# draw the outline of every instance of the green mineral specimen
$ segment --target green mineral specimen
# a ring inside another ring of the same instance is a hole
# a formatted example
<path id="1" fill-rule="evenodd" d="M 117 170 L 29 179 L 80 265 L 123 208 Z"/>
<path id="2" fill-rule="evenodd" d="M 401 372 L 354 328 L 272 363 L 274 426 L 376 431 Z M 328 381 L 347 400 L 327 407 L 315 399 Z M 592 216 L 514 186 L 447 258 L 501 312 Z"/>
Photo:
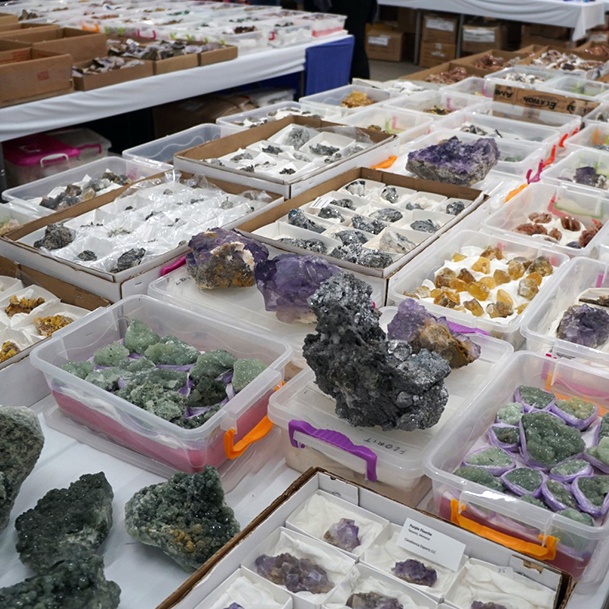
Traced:
<path id="1" fill-rule="evenodd" d="M 516 427 L 508 427 L 497 425 L 493 425 L 495 426 L 491 426 L 491 432 L 499 442 L 508 445 L 517 444 L 519 440 L 519 429 Z"/>
<path id="2" fill-rule="evenodd" d="M 583 470 L 588 466 L 588 462 L 582 459 L 572 459 L 553 467 L 550 471 L 550 475 L 557 477 L 572 476 Z"/>
<path id="3" fill-rule="evenodd" d="M 97 350 L 94 355 L 94 361 L 96 365 L 101 366 L 114 367 L 124 365 L 129 355 L 129 350 L 122 345 L 120 341 L 116 341 L 108 345 Z"/>
<path id="4" fill-rule="evenodd" d="M 232 354 L 224 350 L 219 349 L 203 353 L 199 355 L 194 366 L 190 371 L 191 379 L 198 380 L 204 377 L 215 378 L 227 371 L 232 369 L 236 359 Z"/>
<path id="5" fill-rule="evenodd" d="M 185 371 L 157 368 L 156 367 L 143 370 L 139 372 L 130 373 L 125 377 L 129 385 L 138 385 L 144 383 L 149 383 L 171 391 L 177 391 L 186 386 L 188 378 L 188 374 Z"/>
<path id="6" fill-rule="evenodd" d="M 233 367 L 234 373 L 232 383 L 235 390 L 237 392 L 241 391 L 244 387 L 256 378 L 261 372 L 267 368 L 267 364 L 258 359 L 240 359 L 235 362 Z"/>
<path id="7" fill-rule="evenodd" d="M 141 358 L 129 359 L 124 363 L 120 365 L 120 369 L 124 371 L 129 372 L 135 373 L 147 370 L 151 370 L 156 368 L 155 363 L 145 357 L 139 357 Z"/>
<path id="8" fill-rule="evenodd" d="M 540 500 L 536 498 L 532 495 L 525 495 L 519 498 L 521 499 L 521 500 L 533 505 L 546 509 L 548 509 L 548 507 Z"/>
<path id="9" fill-rule="evenodd" d="M 526 450 L 530 458 L 537 464 L 550 468 L 570 457 L 583 452 L 585 445 L 579 431 L 569 426 L 558 418 L 547 413 L 533 413 L 524 414 L 521 420 L 526 440 Z"/>
<path id="10" fill-rule="evenodd" d="M 191 392 L 188 398 L 188 404 L 194 407 L 201 407 L 214 405 L 224 400 L 227 396 L 226 391 L 226 387 L 224 383 L 207 377 L 202 377 Z"/>
<path id="11" fill-rule="evenodd" d="M 592 517 L 588 514 L 583 513 L 576 509 L 570 508 L 566 509 L 558 512 L 558 514 L 566 517 L 585 525 L 594 526 L 594 521 Z"/>
<path id="12" fill-rule="evenodd" d="M 525 404 L 537 409 L 543 409 L 556 399 L 553 393 L 547 392 L 535 387 L 522 385 L 517 388 L 516 393 L 520 395 L 520 397 Z"/>
<path id="13" fill-rule="evenodd" d="M 562 504 L 566 505 L 567 507 L 575 509 L 577 507 L 577 503 L 571 492 L 562 484 L 556 481 L 552 480 L 548 480 L 546 483 L 547 488 L 556 499 Z"/>
<path id="14" fill-rule="evenodd" d="M 0 533 L 4 530 L 9 523 L 10 513 L 23 482 L 32 471 L 41 453 L 44 443 L 44 437 L 36 414 L 28 408 L 22 407 L 0 407 Z"/>
<path id="15" fill-rule="evenodd" d="M 504 491 L 504 487 L 500 480 L 485 470 L 479 467 L 466 465 L 455 470 L 454 474 L 465 479 L 482 485 L 497 491 Z"/>
<path id="16" fill-rule="evenodd" d="M 96 554 L 86 551 L 79 551 L 64 561 L 57 564 L 43 575 L 34 576 L 14 585 L 0 589 L 0 608 L 5 609 L 117 609 L 120 601 L 120 588 L 116 583 L 106 580 L 103 571 L 103 559 Z"/>
<path id="17" fill-rule="evenodd" d="M 561 410 L 581 420 L 587 419 L 596 413 L 597 408 L 594 404 L 575 397 L 573 397 L 567 400 L 558 400 L 557 405 Z"/>
<path id="18" fill-rule="evenodd" d="M 587 451 L 588 454 L 602 462 L 609 465 L 609 437 L 603 437 L 599 442 L 597 446 L 590 447 Z"/>
<path id="19" fill-rule="evenodd" d="M 84 378 L 85 380 L 90 383 L 107 391 L 115 391 L 118 387 L 118 382 L 123 373 L 119 368 L 108 368 L 106 369 L 94 370 Z"/>
<path id="20" fill-rule="evenodd" d="M 216 404 L 208 407 L 203 414 L 187 418 L 185 417 L 171 421 L 175 424 L 186 429 L 194 429 L 203 425 L 217 413 L 222 408 L 223 404 Z"/>
<path id="21" fill-rule="evenodd" d="M 159 342 L 148 347 L 145 351 L 145 356 L 151 360 L 157 365 L 176 365 L 180 366 L 185 365 L 194 364 L 200 352 L 195 348 L 182 341 L 174 336 L 162 337 Z"/>
<path id="22" fill-rule="evenodd" d="M 81 362 L 75 361 L 70 361 L 65 364 L 62 367 L 63 370 L 80 378 L 85 379 L 94 369 L 93 363 L 86 361 Z"/>
<path id="23" fill-rule="evenodd" d="M 580 490 L 587 499 L 596 507 L 601 507 L 607 494 L 609 491 L 609 476 L 597 475 L 598 476 L 587 477 L 583 477 L 577 481 Z"/>
<path id="24" fill-rule="evenodd" d="M 603 416 L 600 423 L 600 427 L 598 432 L 599 438 L 599 440 L 604 437 L 609 437 L 609 413 Z"/>
<path id="25" fill-rule="evenodd" d="M 112 507 L 113 491 L 102 472 L 95 474 L 84 474 L 66 489 L 52 489 L 37 502 L 36 506 L 20 515 L 16 520 L 15 525 L 18 539 L 16 547 L 22 561 L 38 574 L 42 574 L 59 562 L 68 560 L 80 548 L 92 552 L 105 540 L 112 525 Z"/>
<path id="26" fill-rule="evenodd" d="M 218 473 L 214 467 L 208 466 L 201 472 L 193 474 L 177 473 L 167 482 L 146 487 L 136 493 L 125 505 L 125 525 L 130 535 L 143 543 L 158 547 L 184 568 L 189 570 L 198 568 L 235 535 L 239 532 L 240 528 L 231 508 L 224 502 L 224 494 Z"/>
<path id="27" fill-rule="evenodd" d="M 513 458 L 501 449 L 496 447 L 490 447 L 485 449 L 475 452 L 467 456 L 464 460 L 465 465 L 500 467 L 506 467 L 513 464 Z"/>
<path id="28" fill-rule="evenodd" d="M 497 422 L 503 423 L 511 425 L 517 425 L 521 418 L 524 413 L 523 408 L 521 404 L 516 402 L 511 402 L 500 408 L 497 414 Z"/>
<path id="29" fill-rule="evenodd" d="M 160 385 L 149 381 L 145 381 L 138 384 L 136 383 L 128 385 L 115 394 L 120 397 L 151 413 L 156 415 L 168 421 L 181 417 L 186 409 L 186 397 L 176 391 L 171 391 L 164 388 Z"/>
<path id="30" fill-rule="evenodd" d="M 520 467 L 510 471 L 505 474 L 503 477 L 513 484 L 518 486 L 531 493 L 538 489 L 543 481 L 543 477 L 540 471 L 524 467 Z"/>
<path id="31" fill-rule="evenodd" d="M 124 338 L 124 345 L 131 353 L 144 354 L 147 348 L 159 342 L 160 336 L 155 333 L 143 322 L 137 319 L 132 321 L 126 331 Z"/>

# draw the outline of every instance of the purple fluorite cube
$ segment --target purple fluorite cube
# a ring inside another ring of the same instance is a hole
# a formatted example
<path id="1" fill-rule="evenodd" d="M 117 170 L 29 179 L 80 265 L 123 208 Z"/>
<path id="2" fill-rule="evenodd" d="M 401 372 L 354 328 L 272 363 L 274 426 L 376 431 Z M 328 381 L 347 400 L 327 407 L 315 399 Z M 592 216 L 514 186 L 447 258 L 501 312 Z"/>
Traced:
<path id="1" fill-rule="evenodd" d="M 435 569 L 428 567 L 423 563 L 414 559 L 408 559 L 401 562 L 397 562 L 391 571 L 399 578 L 410 583 L 424 586 L 433 587 L 437 580 L 437 573 Z"/>
<path id="2" fill-rule="evenodd" d="M 557 330 L 557 334 L 558 338 L 571 342 L 593 348 L 597 348 L 605 343 L 609 338 L 609 314 L 600 308 L 592 307 L 586 304 L 570 306 L 564 313 Z"/>
<path id="3" fill-rule="evenodd" d="M 351 552 L 362 543 L 358 536 L 359 528 L 352 519 L 341 518 L 339 522 L 333 524 L 324 534 L 323 539 L 329 543 L 344 550 Z"/>
<path id="4" fill-rule="evenodd" d="M 329 592 L 335 586 L 329 580 L 325 569 L 306 558 L 299 558 L 288 553 L 282 553 L 276 556 L 262 555 L 255 559 L 255 568 L 258 574 L 276 584 L 285 586 L 289 591 L 294 593 L 306 591 L 316 594 Z"/>

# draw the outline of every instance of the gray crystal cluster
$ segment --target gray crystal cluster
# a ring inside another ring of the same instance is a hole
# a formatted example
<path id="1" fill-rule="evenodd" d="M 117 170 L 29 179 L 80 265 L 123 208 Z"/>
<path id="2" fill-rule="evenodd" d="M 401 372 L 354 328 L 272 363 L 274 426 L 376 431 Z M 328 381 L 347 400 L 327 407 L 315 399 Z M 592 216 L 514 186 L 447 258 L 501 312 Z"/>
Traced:
<path id="1" fill-rule="evenodd" d="M 177 473 L 168 482 L 152 485 L 139 490 L 125 505 L 125 525 L 130 535 L 143 543 L 157 547 L 187 570 L 197 569 L 234 536 L 239 532 L 240 528 L 232 510 L 225 502 L 219 475 L 215 468 L 208 466 L 201 472 L 193 474 Z"/>
<path id="2" fill-rule="evenodd" d="M 32 471 L 41 453 L 44 443 L 44 437 L 37 416 L 29 408 L 15 407 L 0 407 L 0 534 L 9 523 L 10 513 L 23 482 Z"/>
<path id="3" fill-rule="evenodd" d="M 379 315 L 370 301 L 371 287 L 351 274 L 338 274 L 327 280 L 308 301 L 317 317 L 317 333 L 306 336 L 303 351 L 305 359 L 315 373 L 318 387 L 336 400 L 336 412 L 339 417 L 346 419 L 354 426 L 380 426 L 384 429 L 398 429 L 409 430 L 429 428 L 438 422 L 449 396 L 442 380 L 450 373 L 450 365 L 441 357 L 424 349 L 415 355 L 410 345 L 402 341 L 388 341 L 384 332 L 379 325 Z"/>

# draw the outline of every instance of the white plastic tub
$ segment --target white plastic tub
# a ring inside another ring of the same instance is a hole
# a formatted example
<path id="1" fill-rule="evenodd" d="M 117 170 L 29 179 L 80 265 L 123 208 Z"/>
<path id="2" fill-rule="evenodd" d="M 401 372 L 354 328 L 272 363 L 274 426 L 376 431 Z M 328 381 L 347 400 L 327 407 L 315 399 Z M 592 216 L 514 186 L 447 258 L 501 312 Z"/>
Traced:
<path id="1" fill-rule="evenodd" d="M 485 79 L 507 86 L 531 89 L 535 89 L 545 82 L 556 77 L 559 73 L 555 70 L 550 70 L 538 67 L 527 65 L 518 65 L 509 67 L 487 75 Z M 521 79 L 527 79 L 526 82 Z"/>
<path id="2" fill-rule="evenodd" d="M 492 100 L 494 93 L 496 83 L 486 78 L 476 77 L 469 77 L 457 83 L 443 87 L 442 90 L 447 93 L 453 93 L 453 92 L 471 95 L 482 98 L 489 98 Z"/>
<path id="3" fill-rule="evenodd" d="M 579 132 L 568 139 L 565 145 L 569 152 L 581 148 L 589 148 L 606 151 L 609 151 L 609 124 L 590 123 Z"/>
<path id="4" fill-rule="evenodd" d="M 589 148 L 581 148 L 572 151 L 567 157 L 555 163 L 544 171 L 542 175 L 542 181 L 557 185 L 565 184 L 565 182 L 570 183 L 577 188 L 598 195 L 605 197 L 609 197 L 609 178 L 602 184 L 598 186 L 586 185 L 575 181 L 576 171 L 585 167 L 592 167 L 598 173 L 609 177 L 609 152 L 605 152 Z"/>
<path id="5" fill-rule="evenodd" d="M 300 98 L 300 102 L 304 107 L 313 111 L 320 109 L 330 109 L 339 112 L 342 116 L 354 113 L 368 106 L 350 108 L 341 106 L 341 102 L 351 94 L 357 92 L 367 95 L 375 103 L 385 102 L 391 95 L 387 92 L 382 90 L 352 85 L 344 86 Z"/>
<path id="6" fill-rule="evenodd" d="M 595 101 L 603 101 L 609 97 L 609 84 L 590 80 L 573 76 L 565 76 L 563 75 L 546 81 L 539 86 L 539 90 L 557 93 L 561 95 L 568 95 L 583 99 Z"/>
<path id="7" fill-rule="evenodd" d="M 584 116 L 583 119 L 585 125 L 594 124 L 607 125 L 609 122 L 609 103 L 603 102 L 596 108 Z"/>
<path id="8" fill-rule="evenodd" d="M 447 114 L 467 108 L 477 107 L 488 102 L 479 96 L 456 92 L 450 92 L 443 89 L 435 91 L 431 90 L 407 96 L 392 98 L 383 105 L 390 108 L 405 109 L 420 112 L 429 117 L 438 120 Z M 429 111 L 435 107 L 446 108 L 446 113 L 442 115 Z"/>

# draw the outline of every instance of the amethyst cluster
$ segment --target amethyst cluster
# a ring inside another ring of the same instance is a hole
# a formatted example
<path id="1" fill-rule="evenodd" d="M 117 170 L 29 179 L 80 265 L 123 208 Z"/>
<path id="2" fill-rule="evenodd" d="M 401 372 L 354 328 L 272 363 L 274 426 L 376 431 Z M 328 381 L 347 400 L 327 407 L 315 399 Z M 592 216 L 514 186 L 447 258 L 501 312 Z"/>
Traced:
<path id="1" fill-rule="evenodd" d="M 350 596 L 346 602 L 346 606 L 352 609 L 404 609 L 403 605 L 395 598 L 386 596 L 385 595 L 373 592 L 366 593 L 355 593 Z"/>
<path id="2" fill-rule="evenodd" d="M 437 574 L 436 570 L 415 559 L 407 559 L 407 560 L 396 563 L 391 571 L 399 578 L 409 583 L 429 587 L 433 587 L 437 580 Z"/>
<path id="3" fill-rule="evenodd" d="M 255 568 L 258 574 L 276 584 L 284 586 L 291 592 L 309 592 L 313 594 L 320 594 L 329 592 L 335 585 L 329 580 L 326 569 L 306 558 L 300 558 L 284 552 L 276 556 L 271 556 L 264 554 L 257 557 L 255 561 Z"/>
<path id="4" fill-rule="evenodd" d="M 609 338 L 609 313 L 602 309 L 590 306 L 587 304 L 577 304 L 568 308 L 563 315 L 557 330 L 557 338 L 592 348 L 597 348 L 603 345 Z"/>
<path id="5" fill-rule="evenodd" d="M 359 532 L 359 528 L 352 519 L 341 518 L 339 522 L 333 524 L 324 534 L 323 539 L 329 543 L 344 550 L 351 552 L 362 543 L 358 536 Z"/>

